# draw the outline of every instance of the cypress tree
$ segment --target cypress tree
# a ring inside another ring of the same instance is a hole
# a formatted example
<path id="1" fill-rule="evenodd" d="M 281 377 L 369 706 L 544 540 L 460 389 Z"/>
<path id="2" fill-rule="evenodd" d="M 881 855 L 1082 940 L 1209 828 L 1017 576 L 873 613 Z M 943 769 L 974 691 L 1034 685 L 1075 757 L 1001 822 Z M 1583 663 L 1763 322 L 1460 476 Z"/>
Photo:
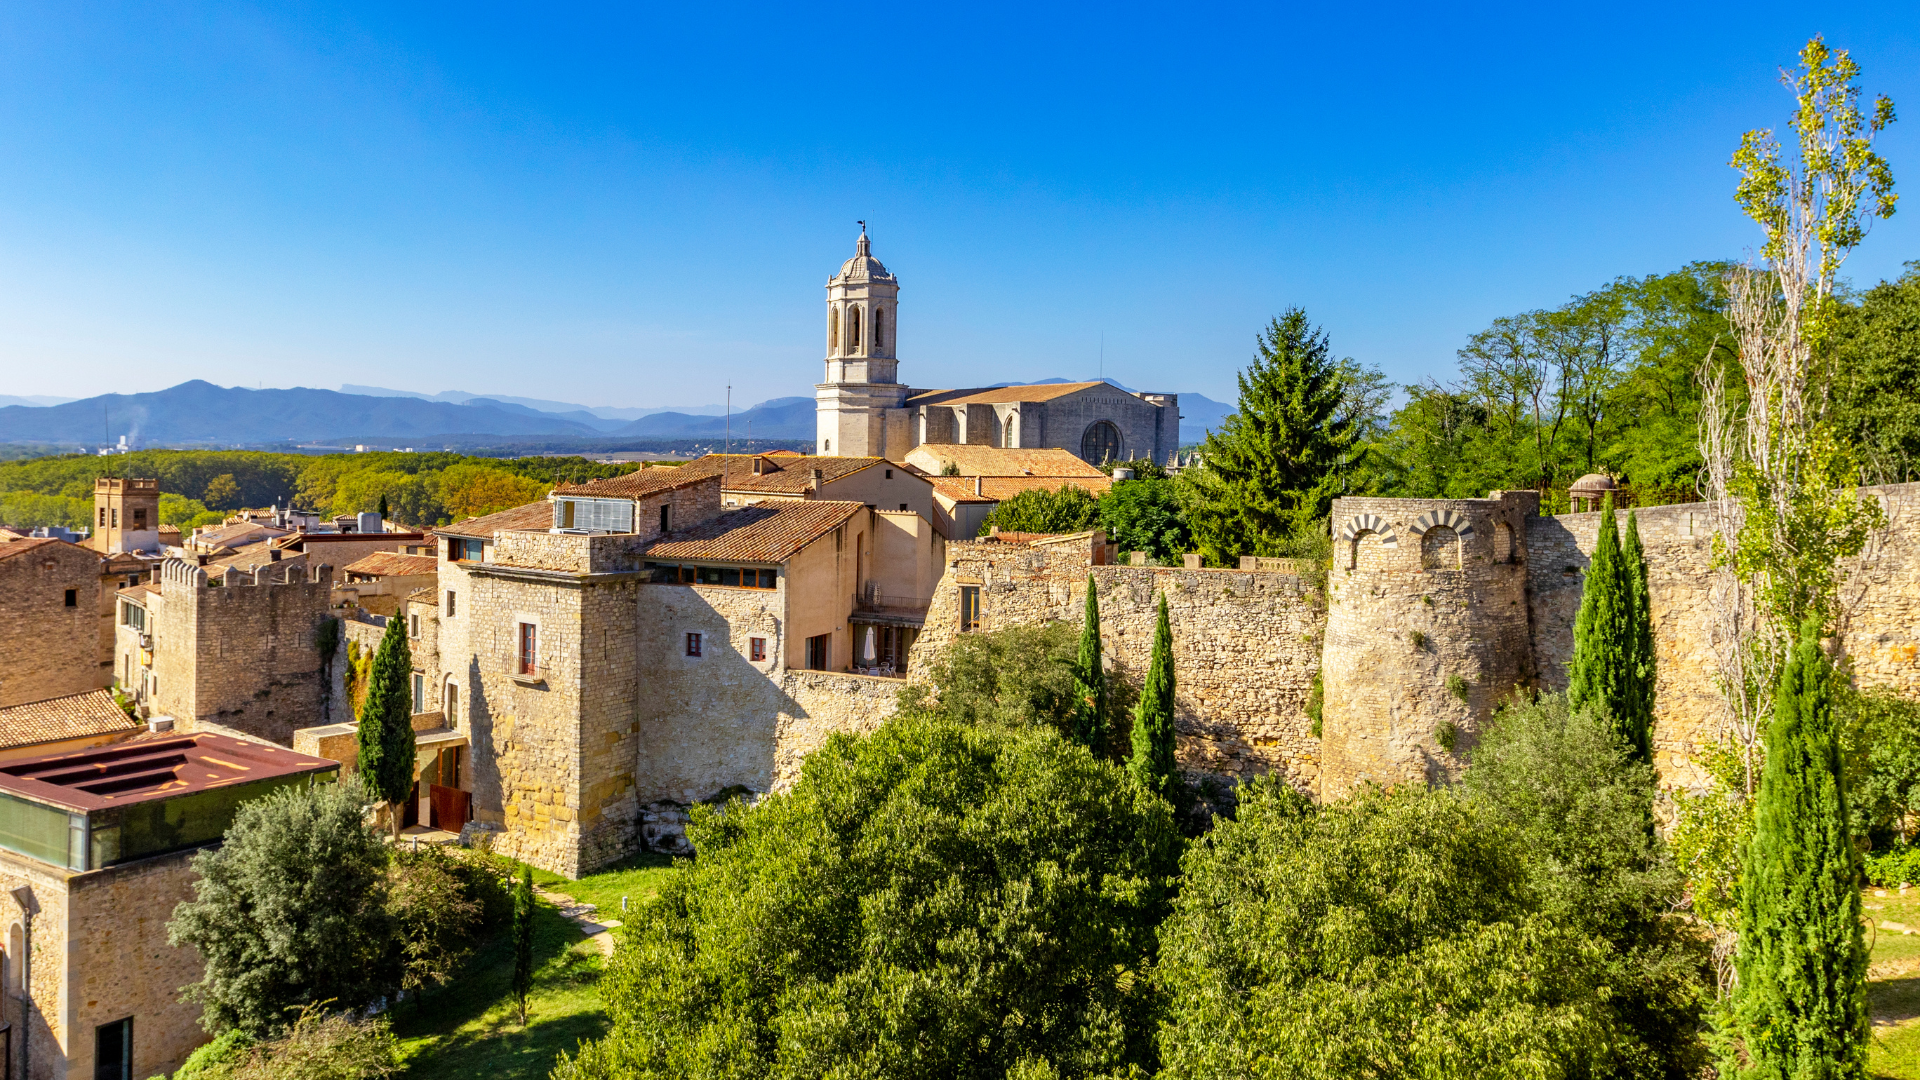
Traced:
<path id="1" fill-rule="evenodd" d="M 366 694 L 359 714 L 357 770 L 369 793 L 388 805 L 392 833 L 397 837 L 401 815 L 398 805 L 412 794 L 416 748 L 411 722 L 412 707 L 410 687 L 411 659 L 402 616 L 391 616 L 373 661 Z"/>
<path id="2" fill-rule="evenodd" d="M 1870 1029 L 1865 994 L 1867 960 L 1861 918 L 1859 857 L 1850 834 L 1834 701 L 1833 670 L 1818 647 L 1819 625 L 1807 623 L 1780 677 L 1767 739 L 1767 757 L 1756 802 L 1754 830 L 1744 852 L 1740 894 L 1741 923 L 1733 1017 L 1747 1060 L 1739 1075 L 1761 1078 L 1835 1080 L 1863 1077 Z"/>
<path id="3" fill-rule="evenodd" d="M 1102 652 L 1096 582 L 1090 573 L 1087 580 L 1084 623 L 1075 670 L 1076 721 L 1074 728 L 1076 738 L 1096 754 L 1100 753 L 1104 739 L 1103 725 L 1106 717 L 1106 684 L 1102 661 Z"/>
<path id="4" fill-rule="evenodd" d="M 1132 755 L 1128 764 L 1129 772 L 1145 787 L 1170 799 L 1173 795 L 1171 780 L 1175 771 L 1174 695 L 1175 681 L 1171 651 L 1171 636 L 1166 598 L 1163 593 L 1159 600 L 1156 630 L 1149 669 L 1134 714 L 1132 733 Z"/>
<path id="5" fill-rule="evenodd" d="M 514 961 L 512 988 L 517 1004 L 522 1025 L 527 1022 L 527 1001 L 532 985 L 535 904 L 530 866 L 523 864 L 513 892 L 513 910 L 511 932 Z"/>
<path id="6" fill-rule="evenodd" d="M 1629 744 L 1635 747 L 1642 760 L 1650 762 L 1657 666 L 1652 625 L 1647 563 L 1634 512 L 1629 511 L 1623 548 L 1623 567 L 1629 594 L 1632 679 L 1630 705 Z"/>
<path id="7" fill-rule="evenodd" d="M 1611 495 L 1604 502 L 1594 554 L 1589 568 L 1574 631 L 1574 653 L 1569 666 L 1568 700 L 1576 708 L 1589 707 L 1606 709 L 1616 731 L 1642 760 L 1650 758 L 1650 749 L 1637 733 L 1634 718 L 1635 656 L 1632 603 Z"/>

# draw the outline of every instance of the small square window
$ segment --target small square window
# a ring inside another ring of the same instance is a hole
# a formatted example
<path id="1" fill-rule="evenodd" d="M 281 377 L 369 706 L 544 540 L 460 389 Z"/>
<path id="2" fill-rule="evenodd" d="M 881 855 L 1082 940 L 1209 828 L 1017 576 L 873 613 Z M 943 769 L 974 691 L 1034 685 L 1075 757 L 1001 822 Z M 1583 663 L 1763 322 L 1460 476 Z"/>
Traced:
<path id="1" fill-rule="evenodd" d="M 690 632 L 685 635 L 685 655 L 689 657 L 702 657 L 703 635 L 697 632 Z"/>
<path id="2" fill-rule="evenodd" d="M 78 606 L 78 594 L 77 589 L 66 589 L 64 597 L 64 607 L 73 608 Z"/>
<path id="3" fill-rule="evenodd" d="M 960 630 L 964 632 L 978 630 L 981 625 L 980 587 L 976 586 L 961 586 L 960 591 Z"/>
<path id="4" fill-rule="evenodd" d="M 449 589 L 446 593 L 445 609 L 447 617 L 453 617 L 456 613 L 456 593 Z"/>
<path id="5" fill-rule="evenodd" d="M 887 469 L 885 472 L 885 478 L 889 480 L 893 478 L 893 470 Z"/>
<path id="6" fill-rule="evenodd" d="M 903 512 L 907 511 L 909 508 L 908 504 L 902 502 L 899 506 L 899 510 Z"/>
<path id="7" fill-rule="evenodd" d="M 767 640 L 763 637 L 750 637 L 750 659 L 755 662 L 765 662 L 767 654 Z"/>
<path id="8" fill-rule="evenodd" d="M 410 616 L 410 636 L 417 639 L 421 634 L 420 617 L 417 613 Z"/>

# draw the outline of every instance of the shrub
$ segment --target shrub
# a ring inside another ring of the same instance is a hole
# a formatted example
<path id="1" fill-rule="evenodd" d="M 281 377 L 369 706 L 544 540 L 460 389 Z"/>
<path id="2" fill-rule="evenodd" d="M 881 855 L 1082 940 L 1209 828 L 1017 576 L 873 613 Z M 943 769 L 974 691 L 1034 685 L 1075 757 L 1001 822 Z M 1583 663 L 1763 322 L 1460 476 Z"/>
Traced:
<path id="1" fill-rule="evenodd" d="M 1074 672 L 1079 653 L 1079 636 L 1065 621 L 960 635 L 927 668 L 927 684 L 912 683 L 901 691 L 901 710 L 925 713 L 968 725 L 995 723 L 1018 728 L 1044 726 L 1073 738 L 1076 707 Z M 1123 678 L 1109 676 L 1106 680 L 1104 738 L 1095 753 L 1117 761 L 1131 753 L 1132 709 L 1139 691 Z"/>
<path id="2" fill-rule="evenodd" d="M 1920 848 L 1903 845 L 1868 854 L 1865 860 L 1865 876 L 1871 884 L 1882 887 L 1893 887 L 1920 880 Z"/>
<path id="3" fill-rule="evenodd" d="M 1056 490 L 1037 488 L 1020 492 L 998 503 L 981 523 L 978 535 L 987 536 L 995 526 L 1004 531 L 1038 533 L 1074 533 L 1093 528 L 1097 520 L 1097 502 L 1084 488 L 1066 484 Z"/>
<path id="4" fill-rule="evenodd" d="M 232 1031 L 194 1052 L 172 1080 L 383 1080 L 400 1072 L 398 1046 L 384 1019 L 362 1020 L 338 1013 L 325 1013 L 316 1005 L 301 1010 L 283 1036 L 258 1043 Z"/>
<path id="5" fill-rule="evenodd" d="M 700 858 L 680 865 L 636 918 L 602 985 L 614 1030 L 558 1066 L 562 1080 L 826 1075 L 935 1076 L 1093 1076 L 1151 1067 L 1151 966 L 1157 926 L 1165 913 L 1180 845 L 1168 805 L 1131 784 L 1124 771 L 1047 730 L 1016 730 L 902 716 L 863 739 L 836 734 L 806 759 L 798 785 L 753 806 L 696 807 L 689 831 Z"/>
<path id="6" fill-rule="evenodd" d="M 346 781 L 285 788 L 241 806 L 222 846 L 193 856 L 195 898 L 176 906 L 169 927 L 170 944 L 193 946 L 206 961 L 202 979 L 185 988 L 185 997 L 203 1005 L 202 1025 L 215 1035 L 237 1027 L 258 1038 L 272 1034 L 288 1022 L 287 1011 L 325 1000 L 356 1009 L 388 993 L 400 982 L 393 924 L 386 907 L 388 851 L 380 836 L 365 823 L 366 799 L 354 778 Z"/>
<path id="7" fill-rule="evenodd" d="M 484 904 L 469 887 L 469 876 L 460 872 L 463 862 L 438 844 L 417 850 L 396 850 L 389 872 L 389 912 L 399 931 L 403 962 L 402 988 L 416 990 L 447 981 L 472 952 L 483 921 Z"/>

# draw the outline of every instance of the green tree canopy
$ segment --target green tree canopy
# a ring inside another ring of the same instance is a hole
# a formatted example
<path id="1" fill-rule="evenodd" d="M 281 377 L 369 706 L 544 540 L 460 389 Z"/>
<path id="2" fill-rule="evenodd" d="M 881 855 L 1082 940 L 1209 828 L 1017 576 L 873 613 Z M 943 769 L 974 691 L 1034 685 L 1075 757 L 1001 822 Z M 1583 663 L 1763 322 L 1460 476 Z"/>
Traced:
<path id="1" fill-rule="evenodd" d="M 1145 551 L 1154 559 L 1170 564 L 1194 547 L 1182 502 L 1180 481 L 1172 479 L 1135 479 L 1117 482 L 1098 499 L 1097 523 L 1122 552 Z"/>
<path id="2" fill-rule="evenodd" d="M 1061 1077 L 1096 1077 L 1151 1065 L 1151 964 L 1181 845 L 1169 809 L 1113 766 L 1045 729 L 974 728 L 937 720 L 896 718 L 865 739 L 836 734 L 809 757 L 792 792 L 718 810 L 696 809 L 689 832 L 700 856 L 679 866 L 635 919 L 601 986 L 614 1029 L 556 1070 L 562 1080 L 772 1076 L 1001 1077 L 1016 1069 Z"/>
<path id="3" fill-rule="evenodd" d="M 1075 533 L 1093 528 L 1097 520 L 1097 501 L 1084 488 L 1068 484 L 1054 490 L 1035 488 L 1020 492 L 998 503 L 981 523 L 978 536 L 986 536 L 996 527 L 1003 531 L 1033 533 Z"/>
<path id="4" fill-rule="evenodd" d="M 1188 475 L 1200 494 L 1189 510 L 1189 522 L 1202 551 L 1214 565 L 1227 564 L 1242 554 L 1280 555 L 1287 538 L 1314 519 L 1325 516 L 1333 498 L 1343 493 L 1357 468 L 1367 430 L 1354 408 L 1355 369 L 1334 357 L 1325 331 L 1311 325 L 1304 309 L 1294 308 L 1273 321 L 1257 341 L 1258 356 L 1240 376 L 1237 410 L 1203 444 L 1204 468 Z"/>
<path id="5" fill-rule="evenodd" d="M 1068 739 L 1079 739 L 1075 670 L 1079 661 L 1080 639 L 1071 624 L 1061 621 L 961 635 L 927 665 L 925 682 L 910 683 L 900 691 L 900 712 L 924 714 L 967 725 L 997 724 L 1015 728 L 1049 727 Z M 1101 703 L 1103 739 L 1095 754 L 1116 761 L 1127 757 L 1134 690 L 1122 677 L 1107 678 Z"/>
<path id="6" fill-rule="evenodd" d="M 185 989 L 185 996 L 203 1007 L 202 1023 L 211 1034 L 237 1028 L 257 1038 L 282 1029 L 305 1004 L 330 1000 L 342 1008 L 359 1008 L 399 986 L 399 960 L 394 927 L 386 908 L 388 852 L 380 836 L 365 824 L 365 799 L 355 779 L 285 788 L 241 806 L 222 846 L 193 856 L 195 898 L 176 906 L 168 929 L 170 944 L 192 946 L 206 962 L 203 977 Z"/>

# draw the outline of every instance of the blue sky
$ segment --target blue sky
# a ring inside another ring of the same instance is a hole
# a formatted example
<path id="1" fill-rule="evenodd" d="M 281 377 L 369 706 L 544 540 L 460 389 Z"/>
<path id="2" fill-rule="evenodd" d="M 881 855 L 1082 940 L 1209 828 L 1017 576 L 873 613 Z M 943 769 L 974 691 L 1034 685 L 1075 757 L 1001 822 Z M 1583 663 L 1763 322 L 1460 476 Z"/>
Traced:
<path id="1" fill-rule="evenodd" d="M 0 394 L 76 395 L 157 389 L 193 377 L 234 385 L 459 389 L 625 406 L 691 404 L 811 393 L 824 345 L 823 287 L 867 218 L 878 255 L 902 278 L 901 377 L 916 386 L 959 386 L 1096 371 L 1134 386 L 1229 398 L 1258 328 L 1284 307 L 1303 304 L 1347 353 L 1405 382 L 1448 373 L 1461 340 L 1498 315 L 1554 304 L 1612 279 L 1745 252 L 1756 236 L 1731 202 L 1730 153 L 1745 128 L 1783 124 L 1791 101 L 1774 79 L 1812 32 L 1853 51 L 1868 85 L 1913 114 L 1881 141 L 1903 187 L 1920 188 L 1920 10 L 1903 5 L 1570 5 L 924 6 L 525 5 L 76 5 L 15 0 L 0 15 Z M 1893 275 L 1920 253 L 1920 198 L 1877 228 L 1847 269 L 1860 284 Z"/>

